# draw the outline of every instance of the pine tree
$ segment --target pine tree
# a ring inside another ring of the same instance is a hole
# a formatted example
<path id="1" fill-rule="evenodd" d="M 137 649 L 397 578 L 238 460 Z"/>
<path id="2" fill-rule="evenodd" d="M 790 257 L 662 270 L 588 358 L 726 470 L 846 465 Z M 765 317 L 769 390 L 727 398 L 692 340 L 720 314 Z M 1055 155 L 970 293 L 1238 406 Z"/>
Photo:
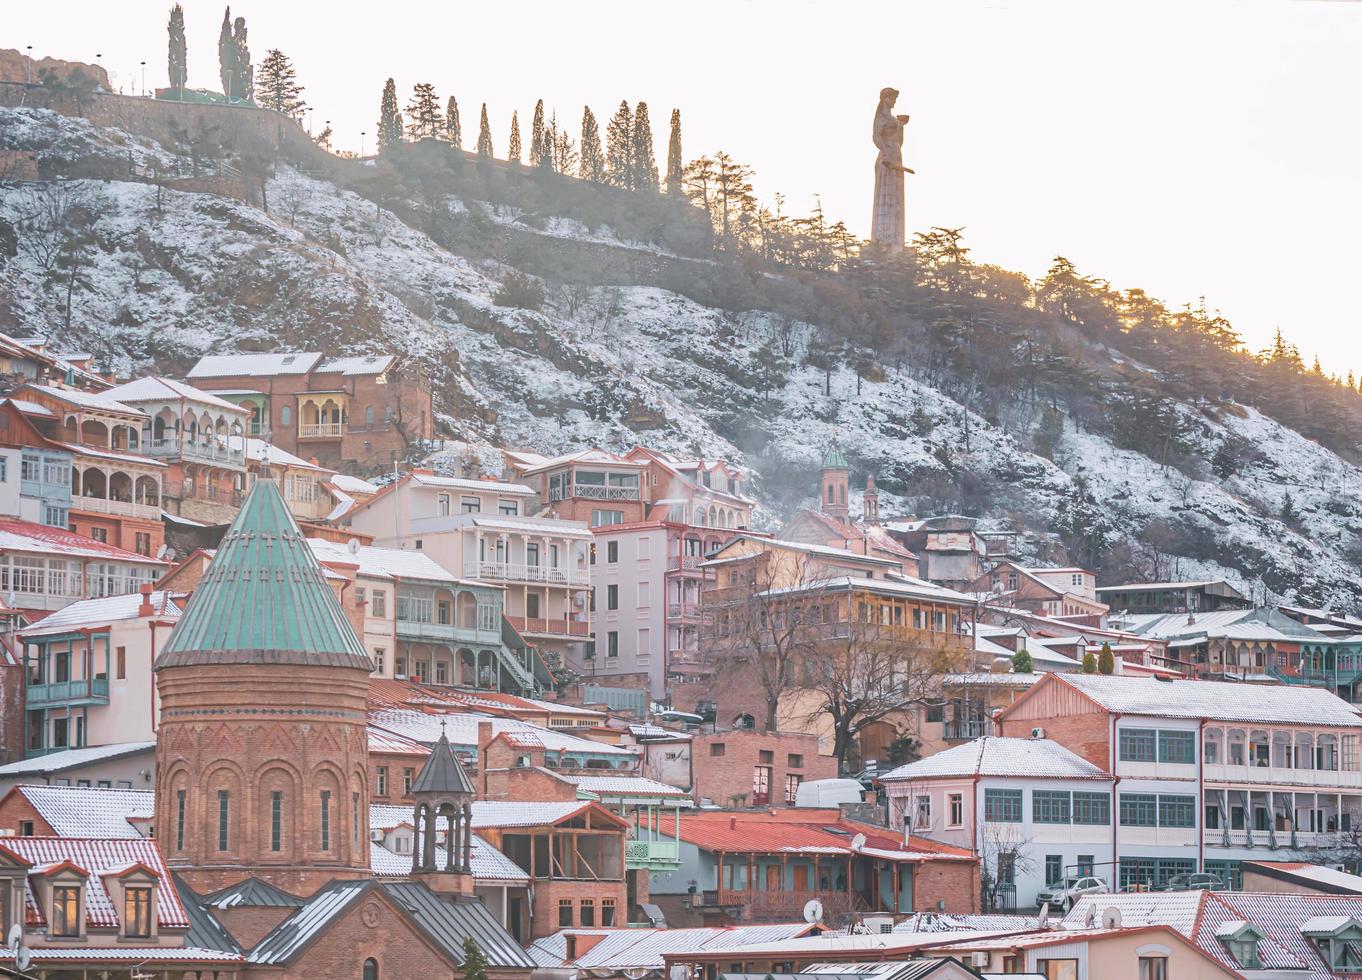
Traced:
<path id="1" fill-rule="evenodd" d="M 1033 659 L 1024 646 L 1016 652 L 1012 658 L 1013 672 L 1020 674 L 1028 674 L 1033 673 L 1034 669 Z"/>
<path id="2" fill-rule="evenodd" d="M 247 25 L 244 17 L 238 17 L 234 20 L 232 39 L 235 50 L 236 81 L 234 87 L 238 99 L 251 100 L 254 92 L 254 75 L 249 48 L 247 44 Z"/>
<path id="3" fill-rule="evenodd" d="M 615 114 L 607 125 L 605 162 L 607 182 L 617 187 L 625 189 L 633 189 L 635 177 L 633 155 L 633 116 L 627 101 L 622 101 Z"/>
<path id="4" fill-rule="evenodd" d="M 633 123 L 632 142 L 632 152 L 634 172 L 633 186 L 636 191 L 656 191 L 660 183 L 653 145 L 653 139 L 647 103 L 640 100 L 636 107 Z"/>
<path id="5" fill-rule="evenodd" d="M 1099 655 L 1097 666 L 1098 672 L 1104 675 L 1112 675 L 1115 671 L 1115 661 L 1113 652 L 1109 643 L 1104 642 Z"/>
<path id="6" fill-rule="evenodd" d="M 439 136 L 444 126 L 444 118 L 439 106 L 438 98 L 431 83 L 419 83 L 414 86 L 413 95 L 406 109 L 408 121 L 407 128 L 409 136 L 414 139 Z"/>
<path id="7" fill-rule="evenodd" d="M 522 163 L 522 149 L 521 138 L 518 121 L 518 113 L 513 111 L 508 148 L 508 161 L 517 166 Z"/>
<path id="8" fill-rule="evenodd" d="M 455 97 L 449 96 L 446 112 L 446 130 L 448 139 L 455 149 L 462 150 L 462 141 L 461 126 L 458 105 Z"/>
<path id="9" fill-rule="evenodd" d="M 1290 527 L 1296 524 L 1298 517 L 1298 513 L 1289 489 L 1284 494 L 1279 516 L 1282 523 Z"/>
<path id="10" fill-rule="evenodd" d="M 220 76 L 224 95 L 229 102 L 235 97 L 235 89 L 238 72 L 238 50 L 232 36 L 230 6 L 225 9 L 224 18 L 220 29 L 219 46 Z"/>
<path id="11" fill-rule="evenodd" d="M 403 119 L 398 108 L 394 78 L 389 78 L 385 84 L 381 101 L 380 116 L 377 126 L 377 141 L 380 152 L 402 142 L 403 134 Z"/>
<path id="12" fill-rule="evenodd" d="M 328 151 L 332 150 L 332 142 L 333 131 L 330 126 L 326 126 L 314 139 L 314 142 L 321 148 Z"/>
<path id="13" fill-rule="evenodd" d="M 488 980 L 488 967 L 487 960 L 473 936 L 467 936 L 463 942 L 462 980 Z"/>
<path id="14" fill-rule="evenodd" d="M 477 146 L 477 154 L 480 165 L 489 163 L 494 154 L 486 104 L 484 101 L 481 110 L 480 125 Z"/>
<path id="15" fill-rule="evenodd" d="M 529 164 L 533 167 L 541 165 L 542 155 L 542 149 L 544 145 L 544 111 L 543 100 L 539 99 L 536 104 L 533 115 L 532 121 Z"/>
<path id="16" fill-rule="evenodd" d="M 1097 658 L 1091 650 L 1087 650 L 1082 658 L 1081 669 L 1082 673 L 1089 674 L 1094 674 L 1098 672 L 1098 663 Z"/>
<path id="17" fill-rule="evenodd" d="M 552 172 L 554 168 L 554 149 L 553 145 L 554 137 L 551 127 L 545 126 L 540 129 L 537 153 L 532 147 L 532 158 L 537 159 L 537 168 L 544 172 Z"/>
<path id="18" fill-rule="evenodd" d="M 556 172 L 566 174 L 571 172 L 577 168 L 579 160 L 577 145 L 565 127 L 561 128 L 556 121 L 556 110 L 552 115 L 549 130 L 549 144 L 553 161 L 553 168 Z"/>
<path id="19" fill-rule="evenodd" d="M 271 49 L 261 65 L 256 90 L 256 101 L 258 105 L 275 110 L 296 119 L 307 107 L 301 97 L 304 87 L 296 83 L 295 71 L 287 56 L 278 49 Z"/>
<path id="20" fill-rule="evenodd" d="M 668 194 L 677 195 L 682 194 L 683 172 L 680 113 L 678 109 L 674 109 L 671 115 L 666 178 L 666 189 Z"/>
<path id="21" fill-rule="evenodd" d="M 596 183 L 605 181 L 605 168 L 602 152 L 598 124 L 590 108 L 586 106 L 583 113 L 581 132 L 579 168 L 578 174 L 581 179 Z"/>
<path id="22" fill-rule="evenodd" d="M 186 42 L 184 27 L 184 14 L 181 5 L 177 3 L 171 10 L 168 25 L 169 42 L 168 49 L 168 73 L 170 88 L 178 90 L 183 89 L 187 80 L 187 65 Z"/>

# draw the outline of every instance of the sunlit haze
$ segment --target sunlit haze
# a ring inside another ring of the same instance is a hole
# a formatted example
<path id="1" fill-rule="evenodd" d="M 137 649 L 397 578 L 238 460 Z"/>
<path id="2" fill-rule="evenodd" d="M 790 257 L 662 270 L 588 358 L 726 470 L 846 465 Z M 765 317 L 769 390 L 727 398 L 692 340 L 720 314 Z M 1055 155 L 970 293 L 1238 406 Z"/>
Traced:
<path id="1" fill-rule="evenodd" d="M 909 234 L 937 225 L 964 226 L 973 257 L 1038 276 L 1057 253 L 1121 288 L 1140 285 L 1174 308 L 1203 295 L 1233 321 L 1251 348 L 1263 347 L 1277 326 L 1331 372 L 1362 371 L 1362 344 L 1354 295 L 1362 217 L 1361 182 L 1362 4 L 1342 2 L 1047 3 L 960 2 L 828 5 L 807 2 L 690 4 L 520 2 L 513 5 L 247 1 L 232 8 L 246 17 L 254 60 L 276 46 L 294 59 L 316 131 L 329 119 L 340 149 L 372 148 L 382 85 L 392 75 L 404 106 L 413 83 L 427 81 L 460 101 L 466 146 L 475 138 L 478 105 L 488 102 L 497 155 L 504 155 L 512 110 L 527 119 L 538 97 L 575 133 L 586 102 L 604 119 L 621 99 L 648 101 L 661 155 L 668 112 L 681 108 L 686 158 L 721 148 L 755 167 L 760 198 L 784 193 L 787 211 L 804 212 L 820 194 L 826 210 L 861 235 L 868 233 L 874 151 L 869 127 L 880 87 L 900 88 L 899 111 L 911 114 L 906 143 Z M 34 55 L 102 62 L 123 90 L 139 89 L 145 59 L 147 88 L 166 85 L 166 0 L 6 5 L 0 47 L 33 48 Z M 223 4 L 186 0 L 190 87 L 219 87 L 216 45 Z"/>

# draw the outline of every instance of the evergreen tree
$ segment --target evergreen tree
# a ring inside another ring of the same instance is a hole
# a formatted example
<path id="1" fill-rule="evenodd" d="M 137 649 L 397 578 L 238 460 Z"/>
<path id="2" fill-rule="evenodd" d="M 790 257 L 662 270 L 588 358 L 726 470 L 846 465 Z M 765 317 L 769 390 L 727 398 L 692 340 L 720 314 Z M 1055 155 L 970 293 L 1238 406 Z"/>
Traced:
<path id="1" fill-rule="evenodd" d="M 321 148 L 328 151 L 332 150 L 332 142 L 333 131 L 330 126 L 326 126 L 314 139 L 314 142 Z"/>
<path id="2" fill-rule="evenodd" d="M 549 172 L 554 171 L 554 134 L 551 126 L 545 126 L 540 128 L 539 137 L 539 144 L 537 154 L 532 147 L 532 158 L 537 160 L 537 167 L 540 171 Z"/>
<path id="3" fill-rule="evenodd" d="M 671 114 L 666 177 L 666 189 L 668 194 L 678 195 L 682 193 L 683 173 L 680 114 L 679 109 L 674 109 Z"/>
<path id="4" fill-rule="evenodd" d="M 543 100 L 539 99 L 536 104 L 533 115 L 532 121 L 529 164 L 533 167 L 541 165 L 544 143 L 544 111 Z"/>
<path id="5" fill-rule="evenodd" d="M 444 118 L 439 106 L 438 98 L 431 83 L 419 83 L 414 86 L 413 95 L 406 108 L 408 135 L 414 139 L 439 136 L 444 127 Z"/>
<path id="6" fill-rule="evenodd" d="M 220 78 L 224 95 L 230 102 L 236 95 L 235 87 L 238 75 L 238 50 L 232 35 L 230 7 L 226 7 L 220 31 L 219 44 Z"/>
<path id="7" fill-rule="evenodd" d="M 516 166 L 522 163 L 522 146 L 518 120 L 518 113 L 513 111 L 508 148 L 508 160 Z"/>
<path id="8" fill-rule="evenodd" d="M 462 141 L 461 126 L 458 105 L 455 97 L 449 96 L 446 112 L 446 130 L 448 139 L 455 149 L 462 150 Z"/>
<path id="9" fill-rule="evenodd" d="M 480 124 L 477 145 L 477 156 L 480 164 L 486 165 L 492 158 L 494 154 L 486 104 L 484 101 L 481 108 Z"/>
<path id="10" fill-rule="evenodd" d="M 488 980 L 488 963 L 476 940 L 471 935 L 463 940 L 463 951 L 462 980 Z"/>
<path id="11" fill-rule="evenodd" d="M 183 89 L 187 80 L 187 59 L 183 9 L 178 3 L 171 9 L 168 26 L 169 41 L 168 50 L 168 72 L 169 82 L 172 89 Z"/>
<path id="12" fill-rule="evenodd" d="M 297 83 L 294 68 L 286 55 L 278 49 L 271 49 L 262 63 L 257 81 L 256 96 L 257 104 L 297 119 L 307 107 L 301 96 L 304 87 Z"/>
<path id="13" fill-rule="evenodd" d="M 238 17 L 234 20 L 232 39 L 235 51 L 236 80 L 234 86 L 237 98 L 244 100 L 251 100 L 254 92 L 254 75 L 249 48 L 247 44 L 247 30 L 245 17 Z"/>
<path id="14" fill-rule="evenodd" d="M 632 151 L 634 170 L 634 189 L 641 191 L 656 191 L 660 183 L 653 145 L 653 139 L 647 103 L 640 100 L 636 107 L 633 124 L 632 143 Z"/>
<path id="15" fill-rule="evenodd" d="M 583 113 L 581 131 L 579 169 L 578 174 L 581 179 L 596 183 L 605 181 L 605 165 L 602 153 L 598 124 L 590 107 L 586 106 Z"/>
<path id="16" fill-rule="evenodd" d="M 1299 516 L 1289 489 L 1284 494 L 1279 516 L 1281 522 L 1289 527 L 1294 527 L 1297 522 Z"/>
<path id="17" fill-rule="evenodd" d="M 1098 663 L 1097 658 L 1091 650 L 1087 650 L 1082 659 L 1081 669 L 1084 674 L 1094 674 L 1098 672 Z"/>
<path id="18" fill-rule="evenodd" d="M 381 101 L 380 116 L 377 126 L 377 142 L 380 152 L 402 142 L 404 121 L 398 107 L 394 78 L 389 78 L 385 84 Z"/>
<path id="19" fill-rule="evenodd" d="M 1114 655 L 1109 643 L 1104 642 L 1102 646 L 1098 660 L 1097 669 L 1100 674 L 1107 675 L 1112 675 L 1115 671 L 1115 660 Z"/>
<path id="20" fill-rule="evenodd" d="M 627 101 L 622 101 L 615 114 L 607 125 L 605 162 L 607 183 L 625 189 L 633 189 L 635 177 L 633 154 L 633 116 Z"/>
<path id="21" fill-rule="evenodd" d="M 1033 673 L 1034 670 L 1033 659 L 1024 646 L 1016 652 L 1012 658 L 1013 672 L 1028 674 Z"/>

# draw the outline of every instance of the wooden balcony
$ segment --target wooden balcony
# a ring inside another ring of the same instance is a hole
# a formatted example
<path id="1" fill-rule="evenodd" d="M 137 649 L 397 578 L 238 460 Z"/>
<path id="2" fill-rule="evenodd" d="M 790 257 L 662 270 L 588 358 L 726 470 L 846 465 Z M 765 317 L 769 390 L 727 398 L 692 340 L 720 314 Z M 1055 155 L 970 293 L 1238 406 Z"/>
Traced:
<path id="1" fill-rule="evenodd" d="M 522 635 L 580 638 L 588 638 L 591 634 L 590 625 L 585 622 L 572 621 L 560 618 L 537 618 L 506 616 L 505 620 Z"/>

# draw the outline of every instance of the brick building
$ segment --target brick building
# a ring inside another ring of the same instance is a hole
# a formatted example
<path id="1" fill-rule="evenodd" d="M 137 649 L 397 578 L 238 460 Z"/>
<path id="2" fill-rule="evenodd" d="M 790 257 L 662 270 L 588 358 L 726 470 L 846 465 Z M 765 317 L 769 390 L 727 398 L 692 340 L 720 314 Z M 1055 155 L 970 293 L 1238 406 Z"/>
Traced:
<path id="1" fill-rule="evenodd" d="M 368 472 L 391 466 L 394 460 L 403 457 L 411 443 L 432 438 L 435 429 L 430 387 L 414 365 L 389 354 L 331 358 L 316 352 L 212 355 L 201 358 L 186 377 L 192 384 L 250 410 L 249 435 L 266 435 L 278 447 L 304 458 L 318 457 L 324 465 L 353 472 Z"/>
<path id="2" fill-rule="evenodd" d="M 816 735 L 792 732 L 764 732 L 738 729 L 708 734 L 694 734 L 691 745 L 697 799 L 710 800 L 719 806 L 744 805 L 759 806 L 793 804 L 799 785 L 808 780 L 832 778 L 838 776 L 836 761 L 829 755 L 820 754 L 820 740 Z"/>

